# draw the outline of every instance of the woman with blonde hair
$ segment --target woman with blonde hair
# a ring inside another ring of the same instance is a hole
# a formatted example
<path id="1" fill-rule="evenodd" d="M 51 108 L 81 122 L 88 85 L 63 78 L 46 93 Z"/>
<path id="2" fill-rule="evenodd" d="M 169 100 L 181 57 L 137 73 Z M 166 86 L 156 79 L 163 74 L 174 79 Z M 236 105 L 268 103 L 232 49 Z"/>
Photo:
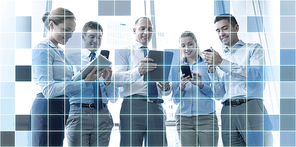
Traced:
<path id="1" fill-rule="evenodd" d="M 45 40 L 41 42 L 36 46 L 34 48 L 32 52 L 32 57 L 33 79 L 37 86 L 38 93 L 33 103 L 31 111 L 32 133 L 32 146 L 63 146 L 64 134 L 64 129 L 68 111 L 69 111 L 69 102 L 68 97 L 78 94 L 84 88 L 89 85 L 86 81 L 94 81 L 98 78 L 95 73 L 96 67 L 91 71 L 83 81 L 75 82 L 71 81 L 74 72 L 71 66 L 65 57 L 63 49 L 58 44 L 65 45 L 70 38 L 71 38 L 76 26 L 75 18 L 73 13 L 67 9 L 63 8 L 58 8 L 46 13 L 45 13 L 42 19 L 46 28 L 48 29 L 48 34 Z"/>
<path id="2" fill-rule="evenodd" d="M 178 105 L 176 113 L 177 129 L 180 141 L 182 146 L 217 146 L 219 133 L 218 124 L 217 118 L 215 112 L 215 103 L 213 99 L 213 93 L 210 87 L 209 83 L 210 79 L 207 73 L 208 69 L 201 55 L 195 35 L 191 31 L 186 31 L 181 34 L 179 41 L 181 52 L 181 66 L 189 66 L 191 71 L 192 79 L 190 75 L 186 76 L 181 72 L 180 67 L 174 67 L 180 69 L 177 69 L 178 73 L 173 79 L 172 84 L 172 95 L 174 103 Z"/>

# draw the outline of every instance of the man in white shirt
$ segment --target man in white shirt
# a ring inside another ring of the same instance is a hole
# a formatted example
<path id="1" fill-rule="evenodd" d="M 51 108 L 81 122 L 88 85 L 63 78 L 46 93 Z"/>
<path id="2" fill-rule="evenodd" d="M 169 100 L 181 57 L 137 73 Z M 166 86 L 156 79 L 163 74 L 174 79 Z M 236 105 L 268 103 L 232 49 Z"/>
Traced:
<path id="1" fill-rule="evenodd" d="M 109 145 L 110 137 L 113 126 L 113 121 L 110 113 L 107 107 L 108 101 L 109 100 L 114 103 L 117 99 L 117 92 L 114 88 L 114 84 L 111 81 L 112 71 L 110 67 L 106 69 L 101 69 L 99 73 L 100 78 L 98 82 L 94 82 L 84 89 L 82 93 L 70 98 L 70 111 L 66 126 L 67 132 L 68 146 L 102 146 L 106 147 Z M 103 34 L 103 30 L 102 26 L 98 23 L 93 21 L 89 21 L 84 25 L 83 29 L 82 38 L 84 42 L 85 48 L 81 52 L 81 61 L 80 66 L 75 66 L 75 73 L 81 72 L 81 68 L 99 56 L 98 49 L 100 48 Z"/>
<path id="2" fill-rule="evenodd" d="M 209 70 L 209 75 L 212 81 L 212 87 L 215 94 L 221 96 L 223 106 L 221 112 L 222 135 L 223 145 L 226 146 L 272 146 L 273 141 L 270 130 L 270 122 L 267 116 L 267 112 L 263 103 L 264 79 L 264 73 L 263 69 L 265 64 L 264 51 L 260 44 L 249 43 L 245 43 L 241 40 L 238 37 L 239 26 L 235 18 L 229 14 L 225 14 L 216 17 L 214 22 L 215 24 L 216 31 L 221 42 L 225 45 L 224 53 L 221 57 L 219 53 L 212 49 L 212 52 L 203 52 L 205 58 L 205 62 L 208 64 Z"/>
<path id="3" fill-rule="evenodd" d="M 119 49 L 115 51 L 115 71 L 114 75 L 116 87 L 122 87 L 120 95 L 124 98 L 120 113 L 120 136 L 121 134 L 120 146 L 142 146 L 143 142 L 147 146 L 166 146 L 167 144 L 165 128 L 165 118 L 162 105 L 163 100 L 159 98 L 164 91 L 169 91 L 170 87 L 168 83 L 158 82 L 160 83 L 152 82 L 146 82 L 142 79 L 146 73 L 155 69 L 157 65 L 153 63 L 153 59 L 147 57 L 147 46 L 151 39 L 153 31 L 152 23 L 148 17 L 142 17 L 137 19 L 133 31 L 136 37 L 133 44 L 125 49 Z"/>

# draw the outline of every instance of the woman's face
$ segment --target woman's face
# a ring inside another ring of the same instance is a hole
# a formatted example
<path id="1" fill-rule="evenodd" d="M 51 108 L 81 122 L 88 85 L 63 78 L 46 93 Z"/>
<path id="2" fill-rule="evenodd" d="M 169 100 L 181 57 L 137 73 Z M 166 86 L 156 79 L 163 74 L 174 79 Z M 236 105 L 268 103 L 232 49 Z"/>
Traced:
<path id="1" fill-rule="evenodd" d="M 64 23 L 60 23 L 57 25 L 54 23 L 53 22 L 52 29 L 53 27 L 52 32 L 52 36 L 55 41 L 56 44 L 60 44 L 65 45 L 72 36 L 73 31 L 74 32 L 76 25 L 75 19 L 71 18 L 69 18 L 65 20 Z"/>
<path id="2" fill-rule="evenodd" d="M 197 45 L 193 38 L 189 36 L 188 37 L 184 37 L 180 38 L 180 47 L 182 51 L 182 54 L 185 56 L 183 57 L 190 58 L 195 58 L 197 50 Z"/>

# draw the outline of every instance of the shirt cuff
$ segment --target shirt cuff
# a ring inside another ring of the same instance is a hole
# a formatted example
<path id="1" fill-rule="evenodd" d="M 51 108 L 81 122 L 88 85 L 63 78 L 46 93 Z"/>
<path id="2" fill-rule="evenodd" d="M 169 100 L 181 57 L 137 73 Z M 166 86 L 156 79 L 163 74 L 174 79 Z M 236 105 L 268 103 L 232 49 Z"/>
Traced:
<path id="1" fill-rule="evenodd" d="M 219 67 L 221 70 L 227 73 L 231 72 L 232 62 L 229 61 L 225 59 L 223 59 Z"/>

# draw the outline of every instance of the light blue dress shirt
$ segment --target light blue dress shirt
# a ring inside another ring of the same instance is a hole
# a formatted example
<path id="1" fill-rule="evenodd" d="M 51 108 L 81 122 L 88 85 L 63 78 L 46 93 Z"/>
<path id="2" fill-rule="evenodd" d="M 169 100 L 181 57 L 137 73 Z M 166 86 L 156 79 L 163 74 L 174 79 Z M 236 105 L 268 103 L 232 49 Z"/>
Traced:
<path id="1" fill-rule="evenodd" d="M 86 83 L 81 81 L 75 82 L 71 81 L 74 72 L 71 65 L 67 61 L 64 55 L 64 51 L 60 48 L 57 48 L 49 39 L 45 39 L 45 40 L 39 43 L 32 51 L 32 61 L 33 77 L 33 81 L 37 84 L 38 88 L 38 93 L 42 92 L 45 98 L 51 98 L 64 95 L 70 97 L 71 97 L 79 93 L 81 89 L 86 87 Z"/>
<path id="2" fill-rule="evenodd" d="M 186 84 L 186 88 L 181 92 L 179 88 L 180 83 L 181 71 L 179 66 L 175 67 L 172 67 L 174 72 L 175 71 L 180 71 L 174 76 L 172 76 L 172 96 L 174 103 L 178 105 L 176 112 L 176 115 L 188 116 L 187 117 L 200 115 L 213 113 L 215 110 L 215 101 L 211 98 L 213 98 L 213 93 L 210 86 L 210 79 L 207 73 L 208 68 L 207 67 L 204 61 L 200 56 L 197 62 L 190 66 L 191 71 L 194 72 L 199 73 L 202 77 L 202 81 L 204 85 L 204 86 L 201 90 L 197 85 L 193 85 L 190 81 Z M 187 65 L 189 65 L 185 62 L 182 63 Z"/>
<path id="3" fill-rule="evenodd" d="M 119 93 L 117 88 L 114 87 L 114 82 L 112 82 L 107 86 L 105 85 L 104 80 L 101 76 L 99 80 L 100 90 L 101 88 L 102 102 L 106 104 L 107 104 L 109 99 L 112 103 L 113 103 L 117 101 Z M 75 103 L 88 103 L 86 104 L 94 103 L 94 91 L 93 86 L 91 83 L 90 85 L 83 89 L 82 93 L 79 93 L 70 98 L 70 104 Z M 83 49 L 81 53 L 81 60 L 81 62 L 78 62 L 82 65 L 75 65 L 74 67 L 75 75 L 73 79 L 80 73 L 80 69 L 81 69 L 87 64 L 90 62 L 90 58 L 89 56 L 91 52 L 89 50 L 85 49 Z M 76 57 L 75 56 L 70 56 L 74 58 L 70 60 L 72 60 L 79 59 L 80 57 L 77 57 L 78 55 L 80 56 L 78 53 Z M 96 53 L 96 57 L 100 56 L 99 55 L 97 50 Z"/>
<path id="4" fill-rule="evenodd" d="M 240 40 L 233 46 L 231 52 L 226 48 L 222 56 L 223 60 L 220 66 L 216 68 L 216 73 L 208 73 L 212 81 L 212 88 L 216 95 L 223 97 L 222 102 L 228 99 L 233 99 L 245 97 L 248 98 L 258 98 L 263 99 L 263 93 L 265 84 L 263 78 L 264 80 L 264 70 L 265 60 L 264 51 L 261 45 L 259 44 L 245 43 Z M 221 99 L 218 96 L 217 99 Z"/>

